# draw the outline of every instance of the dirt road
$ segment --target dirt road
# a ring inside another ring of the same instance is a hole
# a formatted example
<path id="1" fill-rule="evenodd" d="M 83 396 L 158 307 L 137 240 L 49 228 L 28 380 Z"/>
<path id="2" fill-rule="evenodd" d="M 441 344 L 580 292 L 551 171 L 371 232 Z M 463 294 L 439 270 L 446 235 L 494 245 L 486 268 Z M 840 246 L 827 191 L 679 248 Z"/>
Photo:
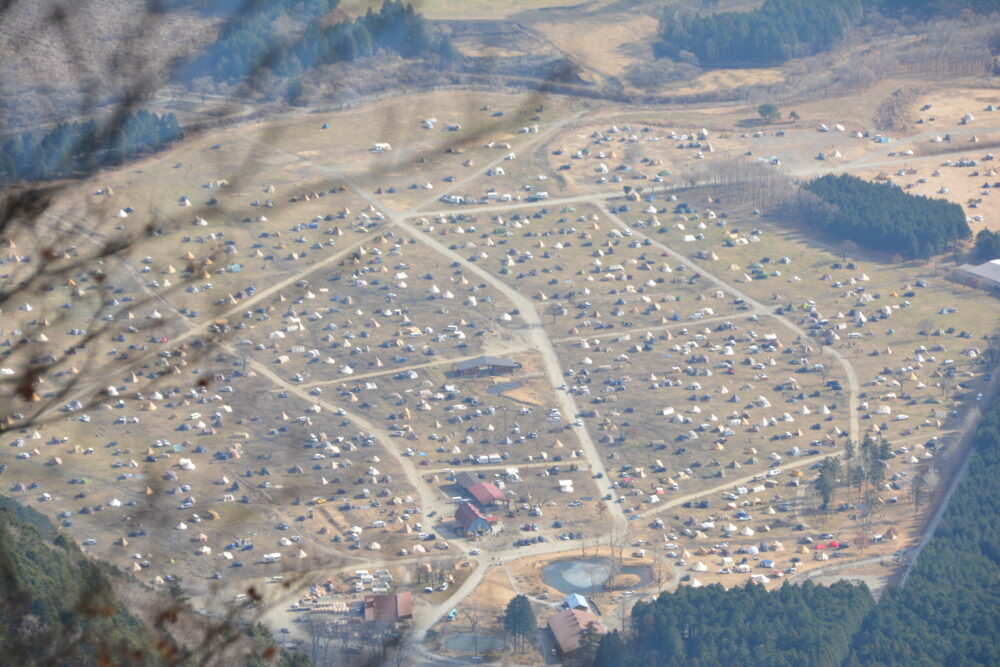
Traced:
<path id="1" fill-rule="evenodd" d="M 441 516 L 446 516 L 451 509 L 443 495 L 430 486 L 417 471 L 415 466 L 398 452 L 387 432 L 360 415 L 344 411 L 344 417 L 365 432 L 373 435 L 384 444 L 385 451 L 394 459 L 405 475 L 408 483 L 414 488 L 420 497 L 423 511 L 434 510 Z M 247 364 L 258 373 L 289 393 L 331 412 L 336 412 L 342 408 L 317 396 L 313 396 L 302 386 L 288 382 L 265 365 L 256 361 L 251 361 Z"/>
<path id="2" fill-rule="evenodd" d="M 723 291 L 740 297 L 758 313 L 768 313 L 768 317 L 773 318 L 807 342 L 811 340 L 807 332 L 782 315 L 773 314 L 761 303 L 732 285 L 722 280 L 673 248 L 645 234 L 640 230 L 633 229 L 616 215 L 609 210 L 603 200 L 597 200 L 596 204 L 614 223 L 624 230 L 628 230 L 632 235 L 650 241 L 653 246 L 658 247 L 667 252 L 674 258 L 700 274 Z M 821 346 L 822 351 L 836 359 L 845 372 L 849 387 L 849 397 L 850 439 L 854 442 L 860 442 L 860 421 L 858 415 L 858 397 L 860 386 L 855 370 L 847 358 L 833 347 Z"/>

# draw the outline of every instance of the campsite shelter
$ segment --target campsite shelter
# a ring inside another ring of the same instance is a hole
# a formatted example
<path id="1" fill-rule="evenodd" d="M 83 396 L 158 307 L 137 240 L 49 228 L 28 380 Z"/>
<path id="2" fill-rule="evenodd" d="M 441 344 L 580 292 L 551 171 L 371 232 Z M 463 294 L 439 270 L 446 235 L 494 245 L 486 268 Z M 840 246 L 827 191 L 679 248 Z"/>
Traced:
<path id="1" fill-rule="evenodd" d="M 455 515 L 455 519 L 458 524 L 459 529 L 467 535 L 487 534 L 492 532 L 492 524 L 496 521 L 495 517 L 490 517 L 484 516 L 472 503 L 466 502 L 460 505 L 456 511 Z"/>
<path id="2" fill-rule="evenodd" d="M 505 499 L 503 492 L 495 485 L 491 483 L 478 483 L 466 489 L 472 494 L 476 501 L 485 507 L 501 502 Z"/>
<path id="3" fill-rule="evenodd" d="M 570 608 L 549 616 L 547 620 L 547 626 L 560 650 L 563 656 L 569 656 L 581 648 L 581 636 L 583 629 L 592 624 L 597 634 L 605 634 L 607 631 L 597 615 L 589 611 Z"/>
<path id="4" fill-rule="evenodd" d="M 964 264 L 958 267 L 949 277 L 953 281 L 973 287 L 990 291 L 1000 291 L 1000 259 L 995 259 L 978 265 Z"/>
<path id="5" fill-rule="evenodd" d="M 455 483 L 464 489 L 467 490 L 480 483 L 480 480 L 474 475 L 468 472 L 463 471 L 455 475 Z"/>
<path id="6" fill-rule="evenodd" d="M 510 374 L 521 367 L 520 363 L 513 360 L 490 356 L 481 356 L 456 363 L 454 368 L 456 373 L 460 376 L 465 377 L 477 377 Z"/>
<path id="7" fill-rule="evenodd" d="M 366 595 L 364 599 L 364 615 L 366 621 L 395 621 L 412 618 L 412 592 L 406 590 L 405 592 L 386 594 Z"/>

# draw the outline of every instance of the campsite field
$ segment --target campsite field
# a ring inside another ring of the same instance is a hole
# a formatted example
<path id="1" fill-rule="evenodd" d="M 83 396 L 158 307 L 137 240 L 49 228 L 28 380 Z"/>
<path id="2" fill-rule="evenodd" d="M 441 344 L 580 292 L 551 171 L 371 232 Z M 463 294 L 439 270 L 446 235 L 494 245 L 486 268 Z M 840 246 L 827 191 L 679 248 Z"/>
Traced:
<path id="1" fill-rule="evenodd" d="M 540 583 L 540 563 L 607 550 L 614 534 L 638 564 L 663 566 L 669 574 L 637 594 L 699 582 L 741 586 L 754 573 L 782 580 L 836 562 L 889 556 L 917 537 L 926 508 L 914 507 L 913 480 L 923 477 L 931 495 L 946 481 L 965 416 L 986 389 L 990 340 L 1000 310 L 990 296 L 946 280 L 956 258 L 898 262 L 823 238 L 710 182 L 722 163 L 739 158 L 785 182 L 840 169 L 871 178 L 913 165 L 919 172 L 892 177 L 919 193 L 939 192 L 965 206 L 975 229 L 995 224 L 990 198 L 978 189 L 989 167 L 932 167 L 965 154 L 977 132 L 985 154 L 995 135 L 985 93 L 956 88 L 914 98 L 941 115 L 881 144 L 851 134 L 874 129 L 869 108 L 852 117 L 845 99 L 804 105 L 798 123 L 759 124 L 753 107 L 644 109 L 479 91 L 451 91 L 214 130 L 146 160 L 101 175 L 68 194 L 64 211 L 82 205 L 109 232 L 163 228 L 108 265 L 105 285 L 80 272 L 76 285 L 59 286 L 13 318 L 36 337 L 44 314 L 66 313 L 47 336 L 64 344 L 86 320 L 83 309 L 64 308 L 77 292 L 114 305 L 110 330 L 90 344 L 94 357 L 116 359 L 115 370 L 88 377 L 79 391 L 98 398 L 86 407 L 69 404 L 46 427 L 11 435 L 0 456 L 11 495 L 50 514 L 90 552 L 159 587 L 178 575 L 204 607 L 216 586 L 230 596 L 283 572 L 303 576 L 283 592 L 296 599 L 311 583 L 334 579 L 340 595 L 355 595 L 354 568 L 371 563 L 393 569 L 397 588 L 418 591 L 417 626 L 426 629 L 462 603 L 497 611 L 515 591 L 560 597 Z M 816 466 L 867 435 L 890 444 L 872 510 L 852 487 L 840 486 L 828 513 L 817 510 Z M 464 472 L 502 488 L 503 501 L 482 511 L 498 519 L 496 535 L 460 537 L 452 499 L 470 495 L 451 476 Z M 520 363 L 511 375 L 460 377 L 455 364 L 485 355 Z M 456 580 L 452 589 L 425 594 L 413 572 L 424 561 L 439 562 Z M 600 607 L 613 610 L 629 596 L 612 591 L 598 593 Z M 452 193 L 490 202 L 458 205 L 439 199 Z M 391 152 L 371 152 L 374 142 L 392 143 Z M 47 392 L 70 379 L 52 374 Z M 886 153 L 914 147 L 906 161 Z M 853 545 L 839 550 L 821 532 Z M 930 141 L 937 133 L 952 133 L 952 143 Z M 956 124 L 970 110 L 976 123 Z"/>

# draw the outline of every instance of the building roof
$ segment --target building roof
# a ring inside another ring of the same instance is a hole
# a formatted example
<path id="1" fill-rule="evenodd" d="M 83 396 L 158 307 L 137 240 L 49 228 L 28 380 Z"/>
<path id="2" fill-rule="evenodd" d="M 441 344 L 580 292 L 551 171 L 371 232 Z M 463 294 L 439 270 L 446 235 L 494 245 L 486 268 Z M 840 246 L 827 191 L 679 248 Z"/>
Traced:
<path id="1" fill-rule="evenodd" d="M 582 607 L 588 610 L 590 609 L 589 604 L 584 596 L 577 593 L 572 593 L 565 598 L 564 603 L 568 608 L 573 609 Z"/>
<path id="2" fill-rule="evenodd" d="M 988 280 L 996 283 L 1000 283 L 1000 259 L 995 259 L 979 265 L 965 264 L 958 267 L 958 271 L 974 276 L 978 278 Z"/>
<path id="3" fill-rule="evenodd" d="M 591 612 L 575 609 L 566 609 L 548 617 L 547 624 L 560 648 L 561 652 L 565 655 L 573 652 L 580 648 L 580 640 L 581 632 L 590 622 L 594 624 L 596 632 L 604 635 L 607 631 L 601 622 L 598 616 Z"/>
<path id="4" fill-rule="evenodd" d="M 491 483 L 477 483 L 472 486 L 467 488 L 468 492 L 482 505 L 488 505 L 497 502 L 503 501 L 505 497 L 503 493 L 498 487 Z"/>
<path id="5" fill-rule="evenodd" d="M 398 620 L 412 617 L 412 592 L 406 591 L 401 593 L 389 594 L 366 595 L 364 600 L 365 604 L 365 621 Z"/>
<path id="6" fill-rule="evenodd" d="M 476 476 L 464 471 L 458 473 L 455 477 L 456 483 L 462 488 L 467 490 L 471 487 L 479 483 L 479 481 Z"/>
<path id="7" fill-rule="evenodd" d="M 455 519 L 461 526 L 467 532 L 476 520 L 481 519 L 489 523 L 491 518 L 483 515 L 478 508 L 468 502 L 464 502 L 458 507 L 455 513 Z"/>
<path id="8" fill-rule="evenodd" d="M 484 355 L 471 359 L 456 363 L 455 368 L 459 371 L 474 369 L 486 366 L 492 366 L 514 368 L 519 368 L 520 364 L 514 360 Z"/>

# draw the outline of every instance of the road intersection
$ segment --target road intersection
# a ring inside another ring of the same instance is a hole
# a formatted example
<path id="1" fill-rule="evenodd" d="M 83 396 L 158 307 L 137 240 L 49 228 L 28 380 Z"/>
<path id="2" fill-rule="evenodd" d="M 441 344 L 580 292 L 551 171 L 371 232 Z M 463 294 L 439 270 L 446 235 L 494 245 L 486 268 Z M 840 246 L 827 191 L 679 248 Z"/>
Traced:
<path id="1" fill-rule="evenodd" d="M 297 161 L 323 175 L 337 179 L 385 215 L 386 222 L 379 227 L 379 234 L 391 230 L 404 232 L 425 246 L 493 287 L 518 309 L 524 326 L 515 330 L 518 339 L 509 349 L 531 349 L 540 355 L 545 378 L 554 391 L 554 399 L 562 415 L 577 415 L 580 410 L 571 392 L 556 389 L 564 384 L 564 370 L 555 345 L 581 337 L 594 338 L 604 334 L 555 339 L 546 329 L 534 302 L 502 279 L 430 235 L 415 223 L 420 218 L 440 209 L 439 199 L 462 188 L 503 161 L 503 156 L 483 166 L 430 199 L 405 211 L 392 208 L 338 166 L 325 164 L 245 136 L 254 146 Z M 742 298 L 754 314 L 771 317 L 803 341 L 809 340 L 806 332 L 785 317 L 770 312 L 762 303 L 711 273 L 701 265 L 658 240 L 630 226 L 613 212 L 609 204 L 623 197 L 618 193 L 593 193 L 532 202 L 520 201 L 461 209 L 479 213 L 497 213 L 532 208 L 589 204 L 598 208 L 615 225 L 661 249 L 728 294 Z M 418 469 L 412 460 L 397 452 L 387 432 L 364 417 L 310 394 L 309 389 L 322 383 L 293 384 L 268 366 L 249 359 L 246 366 L 276 387 L 331 412 L 337 412 L 363 432 L 376 436 L 403 470 L 407 481 L 419 495 L 424 511 L 434 510 L 443 518 L 451 514 L 450 500 L 426 481 L 432 471 Z M 554 555 L 577 550 L 558 540 L 517 548 L 487 543 L 481 556 L 466 556 L 475 563 L 470 575 L 443 602 L 419 609 L 409 641 L 415 644 L 422 642 L 428 630 L 476 589 L 491 569 L 515 557 Z M 623 528 L 628 522 L 605 460 L 585 425 L 571 424 L 594 482 L 608 509 L 609 530 Z M 339 248 L 323 259 L 247 298 L 220 316 L 231 316 L 242 312 L 301 279 L 334 264 L 365 243 L 365 238 Z M 658 503 L 637 514 L 643 521 L 697 498 L 729 491 L 736 485 L 753 481 L 754 475 L 739 479 L 729 479 L 713 487 Z M 836 360 L 846 374 L 850 411 L 850 439 L 859 440 L 858 402 L 859 382 L 850 361 L 836 349 L 825 347 L 821 351 Z M 540 144 L 558 131 L 586 118 L 584 111 L 550 124 L 517 148 L 522 152 Z M 178 315 L 188 329 L 178 339 L 185 340 L 206 332 L 209 322 L 193 323 Z M 806 468 L 837 452 L 798 458 L 786 468 Z M 395 369 L 391 373 L 455 362 L 451 359 L 432 361 Z M 414 561 L 414 556 L 379 560 L 385 566 Z M 375 377 L 391 371 L 381 371 L 356 377 Z M 452 543 L 464 551 L 460 540 Z M 674 572 L 673 581 L 679 581 L 679 572 Z M 682 325 L 663 325 L 662 330 Z M 348 571 L 354 564 L 340 568 Z M 234 349 L 222 343 L 231 353 Z"/>
<path id="2" fill-rule="evenodd" d="M 424 202 L 407 210 L 397 210 L 387 204 L 339 167 L 320 163 L 313 160 L 246 137 L 263 149 L 292 158 L 326 176 L 337 179 L 386 216 L 387 228 L 406 232 L 421 243 L 498 290 L 519 310 L 526 327 L 520 331 L 522 346 L 540 353 L 548 382 L 553 389 L 563 384 L 563 369 L 554 345 L 564 339 L 553 339 L 546 330 L 534 303 L 502 279 L 429 235 L 414 222 L 441 209 L 440 198 L 455 192 L 503 162 L 503 157 L 481 166 L 471 174 Z M 743 299 L 754 313 L 771 317 L 802 340 L 809 340 L 806 332 L 785 317 L 773 314 L 761 303 L 660 241 L 632 228 L 611 210 L 609 203 L 623 198 L 619 193 L 593 193 L 530 202 L 517 200 L 507 203 L 461 208 L 478 214 L 509 212 L 527 208 L 562 207 L 577 204 L 595 205 L 617 226 L 651 242 L 727 293 Z M 477 567 L 445 601 L 419 611 L 410 639 L 415 644 L 422 642 L 428 630 L 476 589 L 491 568 L 514 557 L 552 555 L 569 551 L 561 542 L 547 542 L 516 549 L 485 549 L 482 557 L 469 557 L 478 561 Z M 594 480 L 610 511 L 608 516 L 613 526 L 622 527 L 627 521 L 602 455 L 585 426 L 573 426 L 589 468 L 597 474 Z M 447 499 L 424 482 L 411 461 L 394 452 L 386 432 L 359 416 L 347 412 L 346 417 L 367 432 L 373 433 L 384 442 L 407 473 L 407 479 L 418 492 L 425 507 L 436 510 L 441 517 L 447 516 Z M 821 349 L 843 368 L 847 380 L 850 411 L 850 438 L 856 442 L 859 436 L 858 403 L 859 384 L 855 371 L 846 357 L 833 348 L 825 347 Z M 738 484 L 751 482 L 754 476 L 749 475 L 744 479 L 729 479 L 717 486 L 661 502 L 640 513 L 644 520 L 697 498 L 724 492 Z M 550 125 L 517 148 L 522 152 L 540 144 L 559 130 L 585 118 L 585 112 L 579 112 Z M 308 385 L 294 386 L 262 364 L 253 363 L 254 369 L 282 388 L 313 402 L 323 403 L 307 393 Z M 555 398 L 562 415 L 578 415 L 579 408 L 570 392 L 555 390 Z M 837 452 L 798 458 L 788 468 L 806 468 Z M 417 368 L 444 363 L 435 361 L 412 366 Z M 303 271 L 304 276 L 320 267 L 314 266 Z"/>

